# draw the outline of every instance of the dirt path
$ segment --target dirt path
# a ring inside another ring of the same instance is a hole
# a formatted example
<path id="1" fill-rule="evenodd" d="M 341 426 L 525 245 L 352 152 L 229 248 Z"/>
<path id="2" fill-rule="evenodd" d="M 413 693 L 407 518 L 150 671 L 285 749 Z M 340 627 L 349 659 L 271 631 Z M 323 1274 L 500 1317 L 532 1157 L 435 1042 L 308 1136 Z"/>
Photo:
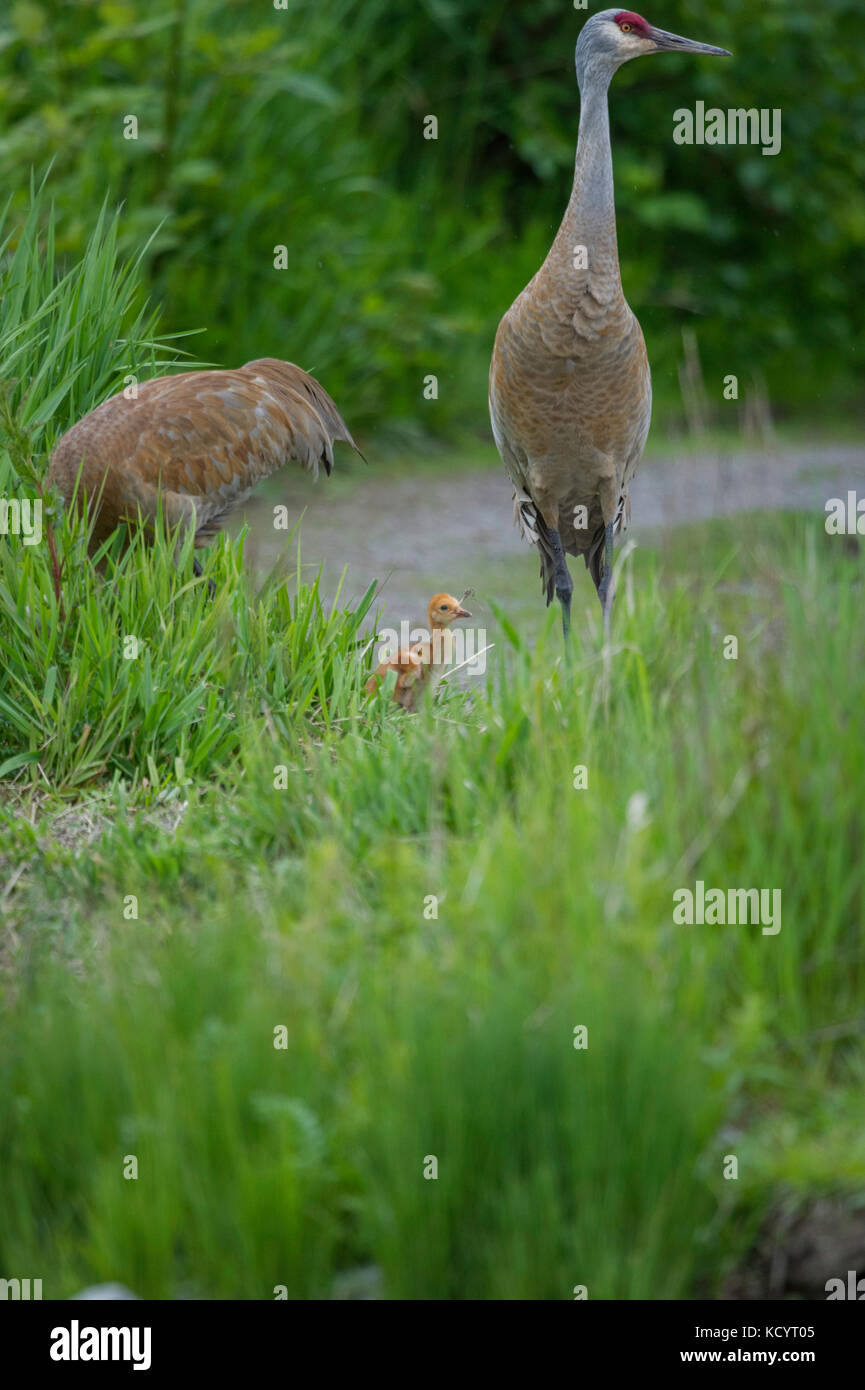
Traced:
<path id="1" fill-rule="evenodd" d="M 313 485 L 307 477 L 286 470 L 250 502 L 246 515 L 251 529 L 249 559 L 256 566 L 269 567 L 285 543 L 285 533 L 272 530 L 272 507 L 276 501 L 287 504 L 292 519 L 305 510 L 302 526 L 302 559 L 314 568 L 323 563 L 326 591 L 332 594 L 344 565 L 349 565 L 348 594 L 358 597 L 373 579 L 388 579 L 382 600 L 388 617 L 420 616 L 431 593 L 443 588 L 460 594 L 467 586 L 517 606 L 540 604 L 536 560 L 531 548 L 521 541 L 512 523 L 511 489 L 501 469 L 433 473 L 426 468 L 413 476 L 337 475 Z M 827 498 L 845 495 L 848 487 L 865 496 L 865 447 L 831 446 L 787 450 L 777 453 L 711 454 L 645 460 L 632 488 L 632 536 L 638 541 L 677 523 L 763 509 L 809 510 L 822 517 Z"/>

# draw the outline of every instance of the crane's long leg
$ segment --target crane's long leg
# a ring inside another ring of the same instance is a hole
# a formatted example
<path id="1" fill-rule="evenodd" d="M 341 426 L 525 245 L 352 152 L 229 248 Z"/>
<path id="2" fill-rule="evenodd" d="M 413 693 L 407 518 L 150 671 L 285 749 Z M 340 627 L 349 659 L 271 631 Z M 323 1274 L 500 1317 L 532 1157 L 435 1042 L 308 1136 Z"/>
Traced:
<path id="1" fill-rule="evenodd" d="M 564 637 L 568 638 L 570 631 L 570 621 L 571 599 L 573 588 L 573 582 L 568 570 L 560 535 L 558 531 L 548 527 L 548 534 L 553 554 L 555 569 L 555 580 L 556 594 L 562 608 L 562 618 Z"/>
<path id="2" fill-rule="evenodd" d="M 203 573 L 202 567 L 198 559 L 194 555 L 193 560 L 193 574 L 197 577 L 202 577 Z M 208 579 L 208 587 L 209 597 L 211 600 L 215 597 L 216 591 L 216 587 L 212 579 Z"/>
<path id="3" fill-rule="evenodd" d="M 604 567 L 598 587 L 598 594 L 603 610 L 603 617 L 605 632 L 609 629 L 614 593 L 612 581 L 613 573 L 614 543 L 614 523 L 610 521 L 605 530 L 605 548 Z"/>

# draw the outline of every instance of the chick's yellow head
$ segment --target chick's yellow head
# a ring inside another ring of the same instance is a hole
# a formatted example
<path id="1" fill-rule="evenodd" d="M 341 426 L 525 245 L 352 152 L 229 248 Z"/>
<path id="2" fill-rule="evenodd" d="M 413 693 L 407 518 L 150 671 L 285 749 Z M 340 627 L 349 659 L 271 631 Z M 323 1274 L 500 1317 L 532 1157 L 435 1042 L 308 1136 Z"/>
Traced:
<path id="1" fill-rule="evenodd" d="M 456 619 L 471 617 L 471 613 L 462 607 L 460 601 L 447 593 L 441 593 L 434 596 L 429 603 L 428 610 L 429 623 L 430 627 L 447 627 Z"/>

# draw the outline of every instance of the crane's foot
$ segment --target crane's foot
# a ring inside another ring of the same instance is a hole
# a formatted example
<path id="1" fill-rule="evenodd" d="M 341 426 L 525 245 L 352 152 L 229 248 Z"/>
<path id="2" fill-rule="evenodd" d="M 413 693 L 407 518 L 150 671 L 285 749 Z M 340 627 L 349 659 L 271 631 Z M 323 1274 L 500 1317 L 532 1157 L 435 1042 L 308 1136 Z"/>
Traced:
<path id="1" fill-rule="evenodd" d="M 197 577 L 202 577 L 203 573 L 202 567 L 197 557 L 193 557 L 193 574 Z M 216 594 L 216 587 L 212 579 L 208 579 L 208 589 L 209 597 L 212 601 Z"/>
<path id="2" fill-rule="evenodd" d="M 561 605 L 563 632 L 566 640 L 570 633 L 570 623 L 571 601 L 573 589 L 573 582 L 568 570 L 559 532 L 548 527 L 548 533 L 552 549 L 555 567 L 555 587 L 556 595 Z"/>

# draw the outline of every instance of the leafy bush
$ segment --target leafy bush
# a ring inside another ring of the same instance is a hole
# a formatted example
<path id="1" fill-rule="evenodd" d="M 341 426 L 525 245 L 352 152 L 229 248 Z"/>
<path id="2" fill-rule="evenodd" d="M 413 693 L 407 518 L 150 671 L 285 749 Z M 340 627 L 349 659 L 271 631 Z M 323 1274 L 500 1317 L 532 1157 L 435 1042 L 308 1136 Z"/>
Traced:
<path id="1" fill-rule="evenodd" d="M 105 195 L 123 203 L 122 246 L 130 256 L 145 251 L 146 274 L 172 331 L 207 327 L 207 357 L 230 366 L 265 353 L 287 357 L 320 374 L 353 425 L 413 440 L 466 426 L 485 434 L 485 381 L 496 320 L 540 264 L 568 197 L 578 117 L 572 50 L 585 14 L 551 0 L 517 8 L 500 1 L 335 0 L 319 8 L 289 0 L 285 9 L 251 7 L 242 0 L 158 0 L 145 17 L 131 0 L 49 9 L 30 0 L 12 7 L 4 22 L 0 83 L 8 113 L 0 160 L 6 186 L 24 188 L 30 169 L 49 165 L 62 214 L 58 251 L 80 253 Z M 724 374 L 767 380 L 773 400 L 815 414 L 854 403 L 865 338 L 861 244 L 865 222 L 865 152 L 853 135 L 865 116 L 863 46 L 844 41 L 859 23 L 854 0 L 828 0 L 824 5 L 733 0 L 722 11 L 668 0 L 656 23 L 733 49 L 731 62 L 660 55 L 628 65 L 614 80 L 611 101 L 620 249 L 626 291 L 646 329 L 661 419 L 677 407 L 681 328 L 695 323 L 714 401 Z M 709 106 L 781 109 L 784 144 L 775 158 L 752 147 L 675 146 L 672 113 L 699 100 Z M 423 398 L 423 377 L 439 376 L 438 401 Z M 438 140 L 422 138 L 427 114 L 439 117 Z M 287 270 L 274 269 L 274 247 L 287 247 Z M 123 138 L 131 115 L 138 119 L 137 139 Z"/>

